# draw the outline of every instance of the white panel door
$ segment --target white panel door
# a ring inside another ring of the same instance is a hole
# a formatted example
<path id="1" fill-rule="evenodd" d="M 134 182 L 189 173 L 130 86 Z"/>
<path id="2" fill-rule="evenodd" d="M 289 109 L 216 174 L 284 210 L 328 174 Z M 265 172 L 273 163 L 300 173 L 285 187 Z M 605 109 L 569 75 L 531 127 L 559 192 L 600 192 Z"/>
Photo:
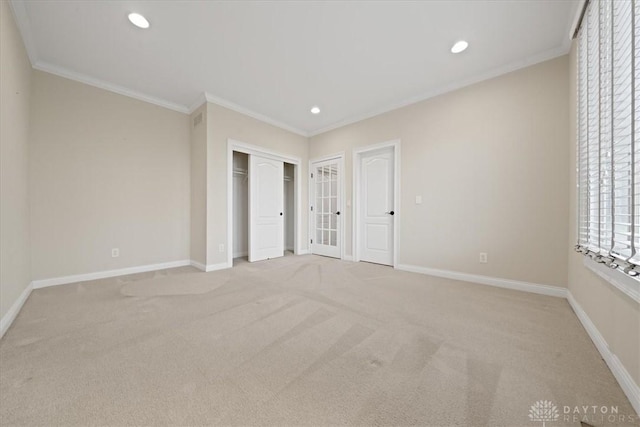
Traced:
<path id="1" fill-rule="evenodd" d="M 360 235 L 360 260 L 387 265 L 393 265 L 394 219 L 394 155 L 392 147 L 370 153 L 366 153 L 361 156 L 360 172 L 361 176 L 360 183 L 360 222 L 361 226 Z"/>
<path id="2" fill-rule="evenodd" d="M 283 190 L 284 168 L 283 162 L 254 155 L 249 155 L 249 254 L 247 259 L 251 262 L 284 256 Z"/>
<path id="3" fill-rule="evenodd" d="M 311 252 L 315 254 L 340 258 L 342 241 L 341 236 L 342 219 L 341 212 L 341 198 L 342 162 L 341 158 L 313 163 L 311 168 L 312 178 L 312 222 L 314 231 L 311 236 Z"/>

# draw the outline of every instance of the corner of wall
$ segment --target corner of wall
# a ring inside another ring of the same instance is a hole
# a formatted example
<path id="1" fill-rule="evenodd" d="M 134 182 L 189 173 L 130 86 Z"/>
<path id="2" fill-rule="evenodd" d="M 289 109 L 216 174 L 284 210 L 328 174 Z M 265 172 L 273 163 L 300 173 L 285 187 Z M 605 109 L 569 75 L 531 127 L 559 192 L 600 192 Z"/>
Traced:
<path id="1" fill-rule="evenodd" d="M 3 0 L 0 5 L 0 65 L 2 72 L 0 95 L 0 152 L 0 190 L 2 203 L 0 205 L 0 224 L 2 237 L 0 253 L 2 267 L 0 271 L 0 336 L 4 334 L 30 294 L 31 268 L 30 210 L 29 193 L 30 189 L 29 174 L 29 147 L 31 128 L 31 112 L 33 77 L 33 69 L 9 2 Z"/>
<path id="2" fill-rule="evenodd" d="M 208 133 L 207 104 L 205 101 L 201 106 L 195 109 L 190 115 L 190 156 L 191 160 L 190 181 L 191 198 L 190 207 L 190 258 L 199 265 L 206 265 L 206 234 L 207 230 L 206 219 L 207 163 L 206 165 L 207 151 L 206 137 Z"/>

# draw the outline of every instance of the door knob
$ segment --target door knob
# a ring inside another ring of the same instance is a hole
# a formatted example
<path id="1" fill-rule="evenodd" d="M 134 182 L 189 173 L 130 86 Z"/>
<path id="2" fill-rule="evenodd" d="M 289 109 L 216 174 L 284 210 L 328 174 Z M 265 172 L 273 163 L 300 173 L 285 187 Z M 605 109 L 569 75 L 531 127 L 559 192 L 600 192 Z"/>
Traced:
<path id="1" fill-rule="evenodd" d="M 339 215 L 340 215 L 340 211 L 338 211 L 334 214 Z"/>
<path id="2" fill-rule="evenodd" d="M 283 216 L 283 213 L 281 211 L 279 215 L 282 216 Z"/>
<path id="3" fill-rule="evenodd" d="M 385 212 L 385 213 L 393 216 L 395 213 L 393 210 L 389 212 Z"/>

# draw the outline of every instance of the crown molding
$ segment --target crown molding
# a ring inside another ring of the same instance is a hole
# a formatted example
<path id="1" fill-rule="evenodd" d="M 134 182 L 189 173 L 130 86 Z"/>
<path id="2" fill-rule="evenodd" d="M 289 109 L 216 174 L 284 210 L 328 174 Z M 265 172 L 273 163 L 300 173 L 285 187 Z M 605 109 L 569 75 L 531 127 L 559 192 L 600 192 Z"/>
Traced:
<path id="1" fill-rule="evenodd" d="M 215 104 L 245 115 L 274 126 L 308 138 L 407 106 L 486 80 L 529 66 L 567 54 L 572 46 L 570 37 L 564 37 L 560 46 L 541 53 L 507 65 L 496 68 L 472 78 L 463 80 L 439 87 L 422 94 L 372 110 L 362 114 L 358 114 L 323 127 L 308 131 L 300 129 L 207 92 L 201 93 L 194 103 L 190 105 L 179 104 L 83 74 L 38 59 L 38 52 L 32 37 L 30 23 L 24 2 L 20 0 L 10 0 L 9 4 L 13 13 L 29 58 L 34 69 L 46 72 L 136 99 L 186 114 L 190 114 L 206 102 Z M 569 33 L 574 23 L 574 18 L 568 23 Z M 578 0 L 578 4 L 586 0 Z"/>
<path id="2" fill-rule="evenodd" d="M 37 49 L 33 40 L 30 22 L 24 1 L 18 0 L 10 0 L 8 3 L 13 13 L 15 21 L 23 41 L 24 46 L 32 66 L 34 69 L 45 72 L 119 94 L 162 107 L 187 114 L 189 113 L 189 107 L 156 97 L 115 84 L 80 73 L 40 60 Z"/>
<path id="3" fill-rule="evenodd" d="M 34 69 L 52 74 L 102 89 L 139 100 L 182 113 L 188 114 L 189 110 L 186 106 L 172 102 L 159 98 L 115 84 L 80 73 L 42 61 L 38 61 L 33 66 Z"/>
<path id="4" fill-rule="evenodd" d="M 571 41 L 567 39 L 562 45 L 533 56 L 499 67 L 495 68 L 471 78 L 462 80 L 436 88 L 423 94 L 390 104 L 385 107 L 380 108 L 339 121 L 332 124 L 309 132 L 307 136 L 312 137 L 352 124 L 429 99 L 487 80 L 561 56 L 567 54 L 570 49 Z"/>
<path id="5" fill-rule="evenodd" d="M 32 66 L 37 62 L 38 55 L 37 50 L 33 41 L 30 23 L 24 2 L 22 1 L 12 0 L 8 2 L 11 10 L 14 16 L 15 21 L 21 36 L 28 57 Z"/>
<path id="6" fill-rule="evenodd" d="M 575 28 L 579 20 L 579 16 L 588 0 L 577 0 L 567 25 L 567 37 L 563 37 L 560 46 L 551 49 L 518 61 L 496 68 L 472 78 L 459 81 L 437 88 L 418 96 L 409 98 L 402 101 L 390 104 L 385 107 L 372 110 L 367 113 L 359 114 L 323 127 L 306 132 L 309 138 L 352 124 L 410 105 L 487 80 L 530 66 L 568 54 L 571 48 Z"/>
<path id="7" fill-rule="evenodd" d="M 294 133 L 304 137 L 310 137 L 309 133 L 305 131 L 289 125 L 265 115 L 254 111 L 232 102 L 209 93 L 205 91 L 205 98 L 208 103 L 212 103 L 226 108 L 245 115 L 274 126 Z"/>
<path id="8" fill-rule="evenodd" d="M 308 132 L 302 130 L 286 124 L 263 114 L 254 111 L 222 98 L 214 95 L 208 92 L 203 92 L 191 105 L 188 110 L 188 113 L 191 114 L 198 109 L 205 103 L 211 103 L 231 110 L 242 114 L 271 125 L 305 137 L 309 136 Z"/>
<path id="9" fill-rule="evenodd" d="M 571 40 L 567 38 L 561 46 L 504 66 L 496 68 L 472 78 L 445 85 L 418 96 L 409 98 L 363 114 L 357 115 L 309 132 L 297 128 L 207 92 L 203 92 L 189 107 L 155 97 L 79 73 L 41 61 L 36 62 L 32 68 L 46 72 L 140 100 L 186 114 L 191 114 L 206 102 L 218 105 L 274 126 L 308 138 L 398 109 L 493 78 L 567 54 L 570 50 Z"/>
<path id="10" fill-rule="evenodd" d="M 191 105 L 188 109 L 188 114 L 192 114 L 197 110 L 203 105 L 207 103 L 206 95 L 203 91 Z"/>

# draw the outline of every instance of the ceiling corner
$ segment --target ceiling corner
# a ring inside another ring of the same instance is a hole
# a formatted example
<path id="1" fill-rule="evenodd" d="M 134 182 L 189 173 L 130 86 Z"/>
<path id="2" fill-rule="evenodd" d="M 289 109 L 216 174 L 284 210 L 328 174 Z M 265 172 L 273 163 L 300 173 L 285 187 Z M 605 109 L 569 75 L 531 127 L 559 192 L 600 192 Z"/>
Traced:
<path id="1" fill-rule="evenodd" d="M 206 102 L 215 104 L 231 110 L 240 113 L 276 127 L 280 128 L 304 137 L 309 137 L 309 132 L 299 129 L 260 113 L 254 111 L 240 105 L 207 92 L 204 93 Z"/>
<path id="2" fill-rule="evenodd" d="M 570 19 L 568 23 L 567 35 L 568 41 L 569 39 L 568 45 L 570 46 L 575 34 L 580 24 L 584 10 L 585 10 L 588 0 L 579 0 L 575 2 L 575 3 L 572 11 L 570 15 Z"/>
<path id="3" fill-rule="evenodd" d="M 191 114 L 201 107 L 204 104 L 208 102 L 207 100 L 207 96 L 206 92 L 202 92 L 190 106 L 188 109 L 188 114 Z"/>
<path id="4" fill-rule="evenodd" d="M 38 57 L 37 50 L 34 44 L 29 20 L 24 1 L 22 0 L 11 0 L 8 2 L 17 26 L 21 35 L 23 43 L 32 67 L 36 65 L 38 61 Z"/>

